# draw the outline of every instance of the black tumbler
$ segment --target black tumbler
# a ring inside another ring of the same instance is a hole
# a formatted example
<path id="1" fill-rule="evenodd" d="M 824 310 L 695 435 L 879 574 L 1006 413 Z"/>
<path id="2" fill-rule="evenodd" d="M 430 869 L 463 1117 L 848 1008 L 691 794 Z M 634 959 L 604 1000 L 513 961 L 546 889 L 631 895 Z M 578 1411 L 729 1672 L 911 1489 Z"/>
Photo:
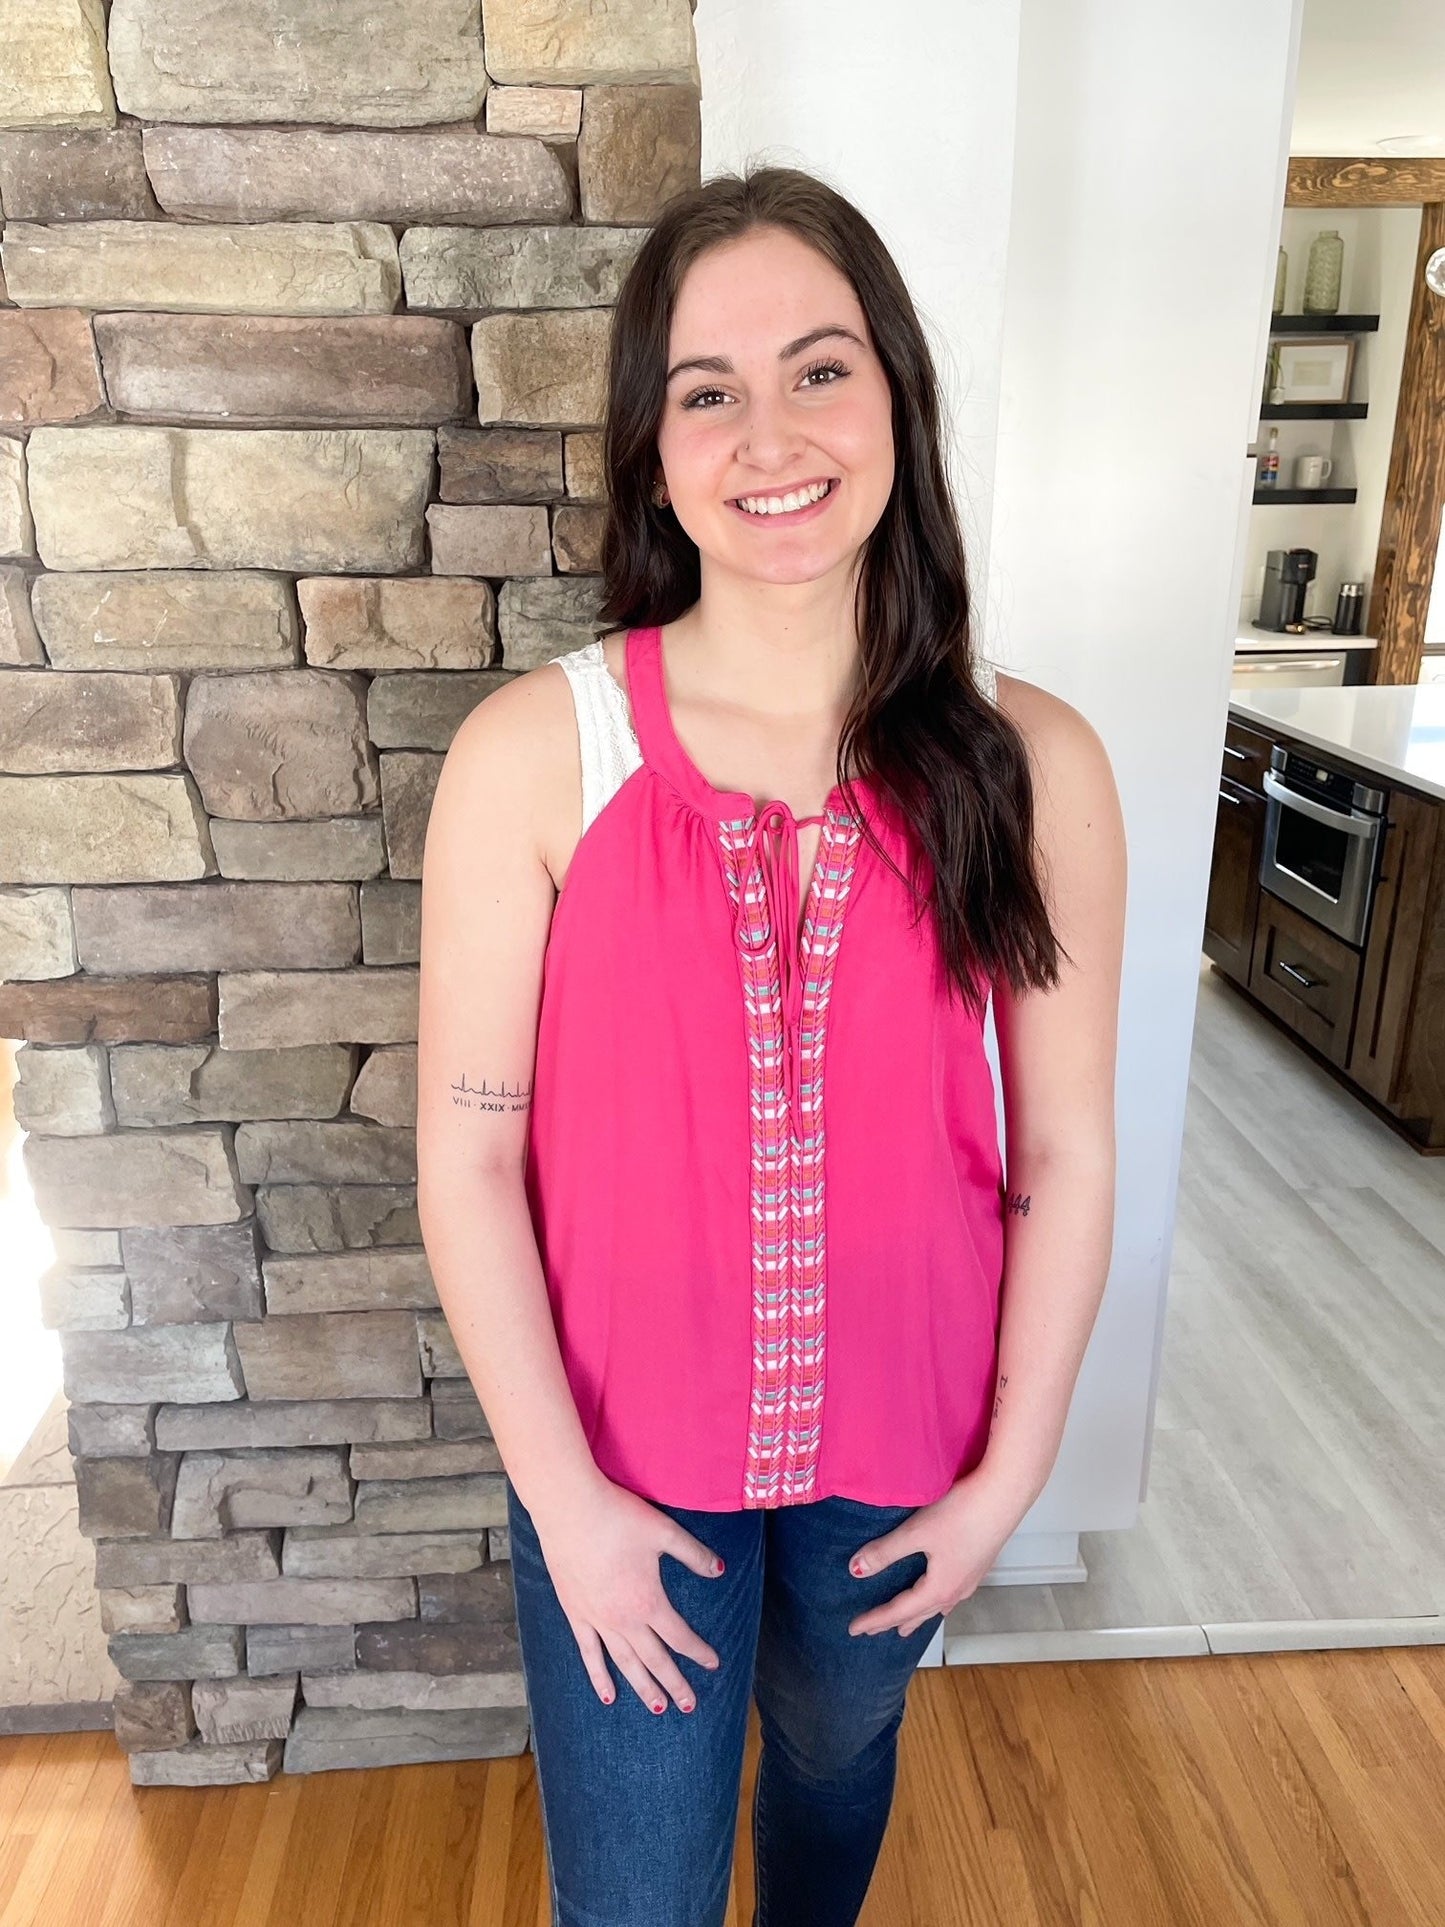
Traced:
<path id="1" fill-rule="evenodd" d="M 1342 582 L 1339 588 L 1331 631 L 1336 634 L 1353 636 L 1363 633 L 1364 587 L 1362 582 Z"/>

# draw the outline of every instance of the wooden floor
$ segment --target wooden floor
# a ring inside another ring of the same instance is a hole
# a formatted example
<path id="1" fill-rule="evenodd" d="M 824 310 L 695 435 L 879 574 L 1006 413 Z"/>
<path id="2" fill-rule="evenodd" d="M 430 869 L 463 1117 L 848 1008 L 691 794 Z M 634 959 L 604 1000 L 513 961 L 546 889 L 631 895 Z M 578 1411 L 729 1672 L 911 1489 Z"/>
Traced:
<path id="1" fill-rule="evenodd" d="M 925 1669 L 914 1676 L 902 1734 L 895 1809 L 861 1927 L 1415 1927 L 1445 1922 L 1445 1648 L 1423 1648 Z M 545 1927 L 549 1917 L 533 1758 L 281 1777 L 266 1785 L 204 1789 L 135 1789 L 109 1734 L 0 1739 L 0 1927 Z M 755 1714 L 740 1804 L 730 1927 L 748 1927 L 753 1899 L 749 1825 L 757 1740 Z"/>

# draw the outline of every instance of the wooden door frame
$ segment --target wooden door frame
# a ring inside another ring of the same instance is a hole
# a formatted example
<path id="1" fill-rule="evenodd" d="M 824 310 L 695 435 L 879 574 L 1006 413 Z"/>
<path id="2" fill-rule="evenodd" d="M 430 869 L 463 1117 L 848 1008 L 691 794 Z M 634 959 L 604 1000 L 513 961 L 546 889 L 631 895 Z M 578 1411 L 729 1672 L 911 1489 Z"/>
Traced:
<path id="1" fill-rule="evenodd" d="M 1284 205 L 1323 208 L 1420 207 L 1421 223 L 1401 377 L 1366 631 L 1378 638 L 1366 680 L 1376 683 L 1416 683 L 1420 674 L 1426 621 L 1445 504 L 1445 298 L 1432 293 L 1423 277 L 1428 256 L 1445 245 L 1445 156 L 1396 159 L 1290 156 Z"/>

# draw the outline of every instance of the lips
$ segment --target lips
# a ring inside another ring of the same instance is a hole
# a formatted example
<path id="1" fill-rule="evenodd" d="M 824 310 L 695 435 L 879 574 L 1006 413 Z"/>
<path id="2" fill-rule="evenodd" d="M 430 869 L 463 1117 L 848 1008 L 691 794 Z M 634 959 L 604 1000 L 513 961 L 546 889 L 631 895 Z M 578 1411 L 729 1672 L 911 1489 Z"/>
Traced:
<path id="1" fill-rule="evenodd" d="M 840 479 L 835 476 L 819 476 L 784 488 L 759 491 L 751 497 L 755 500 L 782 499 L 791 494 L 826 482 L 827 486 L 825 493 L 807 504 L 796 509 L 761 513 L 743 508 L 743 497 L 728 498 L 728 505 L 751 521 L 759 523 L 782 522 L 793 523 L 801 520 L 821 509 L 839 492 Z"/>

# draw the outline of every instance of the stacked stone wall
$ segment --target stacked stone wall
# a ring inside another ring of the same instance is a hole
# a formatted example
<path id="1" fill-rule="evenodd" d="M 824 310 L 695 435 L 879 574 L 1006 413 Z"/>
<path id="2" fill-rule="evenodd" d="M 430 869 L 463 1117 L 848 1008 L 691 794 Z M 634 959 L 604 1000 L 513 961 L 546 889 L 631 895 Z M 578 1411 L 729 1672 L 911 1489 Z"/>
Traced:
<path id="1" fill-rule="evenodd" d="M 429 802 L 454 729 L 502 681 L 594 636 L 603 491 L 599 437 L 611 304 L 660 204 L 699 177 L 699 87 L 689 0 L 600 9 L 590 0 L 96 0 L 0 0 L 0 1035 L 20 1039 L 16 1104 L 28 1176 L 59 1257 L 42 1282 L 42 1318 L 59 1333 L 81 1528 L 94 1542 L 100 1609 L 116 1669 L 115 1729 L 137 1783 L 231 1783 L 291 1771 L 518 1753 L 528 1745 L 500 1460 L 438 1304 L 416 1215 L 415 1094 L 420 867 Z"/>

